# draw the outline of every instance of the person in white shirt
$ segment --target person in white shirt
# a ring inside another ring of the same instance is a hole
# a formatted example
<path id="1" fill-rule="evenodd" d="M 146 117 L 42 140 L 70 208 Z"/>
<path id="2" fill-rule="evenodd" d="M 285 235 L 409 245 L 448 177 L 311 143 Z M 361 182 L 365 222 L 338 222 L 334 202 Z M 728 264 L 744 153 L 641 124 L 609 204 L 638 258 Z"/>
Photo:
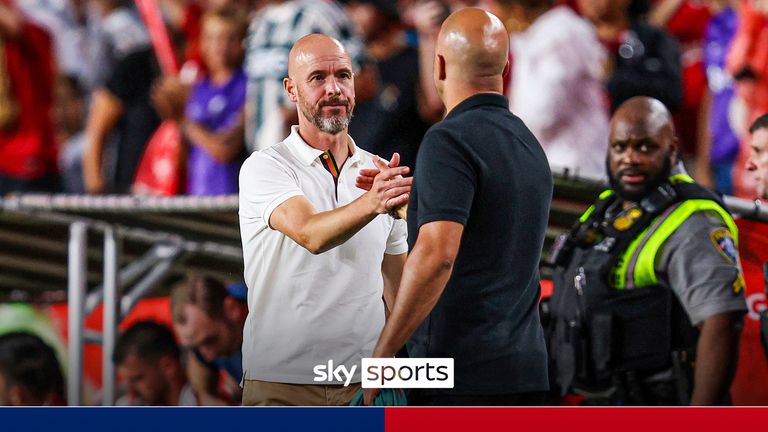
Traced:
<path id="1" fill-rule="evenodd" d="M 543 146 L 553 171 L 562 173 L 567 169 L 570 174 L 583 178 L 605 179 L 605 157 L 608 139 L 608 107 L 601 79 L 605 62 L 605 53 L 591 24 L 578 16 L 567 6 L 553 6 L 555 0 L 512 0 L 512 11 L 518 21 L 528 26 L 525 30 L 512 36 L 512 72 L 510 98 L 510 110 L 523 120 Z"/>
<path id="2" fill-rule="evenodd" d="M 349 56 L 338 40 L 314 33 L 298 40 L 289 54 L 288 77 L 284 79 L 284 89 L 289 99 L 297 105 L 299 122 L 284 141 L 250 156 L 241 168 L 239 217 L 243 246 L 249 313 L 244 326 L 243 345 L 243 405 L 346 405 L 360 387 L 360 360 L 370 355 L 385 319 L 385 304 L 392 304 L 407 252 L 406 224 L 386 213 L 407 202 L 412 179 L 401 177 L 408 172 L 408 167 L 398 167 L 399 155 L 393 155 L 390 167 L 373 155 L 357 147 L 347 132 L 355 102 L 354 77 Z M 381 168 L 369 192 L 354 186 L 360 168 Z"/>

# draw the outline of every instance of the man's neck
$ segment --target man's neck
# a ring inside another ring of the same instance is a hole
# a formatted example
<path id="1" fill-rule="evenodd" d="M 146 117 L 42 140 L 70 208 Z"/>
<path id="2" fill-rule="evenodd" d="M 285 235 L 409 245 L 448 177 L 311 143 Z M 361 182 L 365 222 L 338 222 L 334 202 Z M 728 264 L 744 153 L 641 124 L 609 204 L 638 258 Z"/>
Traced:
<path id="1" fill-rule="evenodd" d="M 299 134 L 307 144 L 316 149 L 324 151 L 329 150 L 332 154 L 336 163 L 340 169 L 350 155 L 349 146 L 349 138 L 346 129 L 339 133 L 334 135 L 320 131 L 316 127 L 308 125 L 303 126 L 300 118 L 299 130 Z"/>
<path id="2" fill-rule="evenodd" d="M 212 83 L 219 85 L 224 84 L 230 80 L 234 73 L 234 69 L 228 68 L 222 68 L 217 70 L 211 70 L 209 73 L 209 78 Z"/>
<path id="3" fill-rule="evenodd" d="M 169 385 L 168 390 L 164 399 L 163 405 L 168 406 L 178 406 L 180 401 L 181 393 L 183 389 L 186 384 L 186 379 L 181 376 L 177 376 Z"/>
<path id="4" fill-rule="evenodd" d="M 446 85 L 444 101 L 446 109 L 446 115 L 452 111 L 455 107 L 465 100 L 475 95 L 485 93 L 503 95 L 502 89 L 503 85 L 500 76 L 498 85 L 492 85 L 494 84 L 479 86 L 452 86 Z"/>

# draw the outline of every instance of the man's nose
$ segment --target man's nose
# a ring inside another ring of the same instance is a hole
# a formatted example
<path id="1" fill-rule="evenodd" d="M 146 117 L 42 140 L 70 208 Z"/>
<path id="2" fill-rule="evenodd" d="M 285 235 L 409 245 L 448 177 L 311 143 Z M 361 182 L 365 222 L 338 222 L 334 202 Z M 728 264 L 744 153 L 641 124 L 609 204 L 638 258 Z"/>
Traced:
<path id="1" fill-rule="evenodd" d="M 621 160 L 624 164 L 631 165 L 635 165 L 639 163 L 639 153 L 630 146 L 628 146 L 624 152 Z"/>
<path id="2" fill-rule="evenodd" d="M 745 167 L 747 171 L 755 171 L 757 168 L 757 166 L 753 160 L 753 158 L 751 157 L 749 157 L 746 162 Z"/>
<path id="3" fill-rule="evenodd" d="M 326 87 L 326 91 L 328 95 L 337 95 L 341 93 L 341 89 L 337 80 L 335 77 L 331 77 L 327 80 Z"/>

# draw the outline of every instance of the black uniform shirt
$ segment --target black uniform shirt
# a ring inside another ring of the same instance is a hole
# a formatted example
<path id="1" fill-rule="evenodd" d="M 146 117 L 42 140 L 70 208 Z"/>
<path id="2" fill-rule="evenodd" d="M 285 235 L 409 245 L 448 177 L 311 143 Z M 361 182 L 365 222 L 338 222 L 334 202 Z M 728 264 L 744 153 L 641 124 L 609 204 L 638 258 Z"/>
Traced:
<path id="1" fill-rule="evenodd" d="M 510 394 L 548 389 L 546 348 L 537 308 L 540 294 L 538 264 L 543 244 L 553 186 L 551 172 L 541 146 L 522 121 L 508 110 L 508 102 L 502 95 L 487 93 L 470 97 L 454 108 L 445 119 L 427 132 L 419 150 L 408 213 L 409 243 L 413 248 L 420 226 L 435 221 L 454 221 L 464 225 L 464 232 L 451 277 L 433 311 L 417 330 L 408 345 L 410 357 L 453 357 L 455 362 L 454 391 L 432 389 L 431 393 L 474 394 Z"/>

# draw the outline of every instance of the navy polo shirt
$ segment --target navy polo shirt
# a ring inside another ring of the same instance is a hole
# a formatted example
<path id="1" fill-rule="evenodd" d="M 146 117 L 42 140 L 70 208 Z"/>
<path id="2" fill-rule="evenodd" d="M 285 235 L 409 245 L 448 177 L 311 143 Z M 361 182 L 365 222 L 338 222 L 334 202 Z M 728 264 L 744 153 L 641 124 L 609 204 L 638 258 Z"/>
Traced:
<path id="1" fill-rule="evenodd" d="M 422 225 L 436 221 L 453 221 L 464 225 L 464 231 L 452 274 L 442 295 L 431 313 L 414 334 L 408 344 L 410 357 L 453 357 L 455 366 L 455 386 L 453 390 L 429 390 L 427 394 L 507 394 L 548 390 L 546 349 L 538 312 L 538 303 L 540 292 L 538 265 L 543 245 L 553 187 L 553 182 L 546 156 L 537 140 L 520 119 L 509 111 L 507 98 L 499 94 L 483 93 L 468 98 L 455 107 L 443 121 L 433 126 L 424 137 L 418 154 L 408 213 L 408 234 L 411 249 L 417 240 L 418 230 Z"/>

